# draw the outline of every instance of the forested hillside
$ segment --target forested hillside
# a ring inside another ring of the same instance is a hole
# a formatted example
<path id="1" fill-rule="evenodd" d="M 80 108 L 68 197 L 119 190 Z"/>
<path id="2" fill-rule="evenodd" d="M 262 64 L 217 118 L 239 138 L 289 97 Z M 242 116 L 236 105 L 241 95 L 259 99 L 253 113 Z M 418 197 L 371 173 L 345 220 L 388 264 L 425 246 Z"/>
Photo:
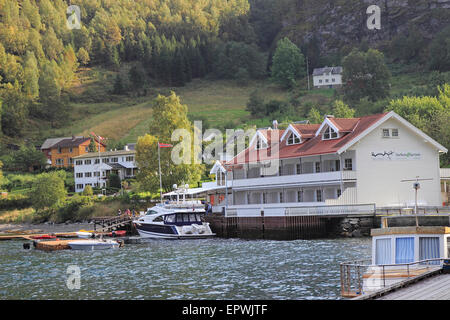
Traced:
<path id="1" fill-rule="evenodd" d="M 301 0 L 126 0 L 119 1 L 99 0 L 0 0 L 0 98 L 2 102 L 1 123 L 2 141 L 21 143 L 25 141 L 40 144 L 48 135 L 40 132 L 42 127 L 67 128 L 70 122 L 96 112 L 99 106 L 86 104 L 91 101 L 98 103 L 121 102 L 119 96 L 154 96 L 150 88 L 167 88 L 182 87 L 196 78 L 212 81 L 230 79 L 251 86 L 252 81 L 265 81 L 270 74 L 273 53 L 279 40 L 287 36 L 309 61 L 309 73 L 316 66 L 339 64 L 354 49 L 366 50 L 370 47 L 380 49 L 391 64 L 418 65 L 426 72 L 434 70 L 441 72 L 450 71 L 448 40 L 450 31 L 448 26 L 450 1 L 413 0 L 391 1 L 374 1 L 382 8 L 382 30 L 369 31 L 365 26 L 367 2 L 358 0 L 345 1 Z M 67 5 L 78 5 L 81 11 L 81 29 L 70 29 L 67 25 Z M 81 80 L 88 72 L 100 74 L 97 87 L 90 87 Z M 286 91 L 286 100 L 295 101 L 301 95 L 293 88 Z M 147 103 L 141 99 L 128 105 Z M 309 109 L 297 114 L 306 115 Z M 35 128 L 35 135 L 28 135 Z"/>

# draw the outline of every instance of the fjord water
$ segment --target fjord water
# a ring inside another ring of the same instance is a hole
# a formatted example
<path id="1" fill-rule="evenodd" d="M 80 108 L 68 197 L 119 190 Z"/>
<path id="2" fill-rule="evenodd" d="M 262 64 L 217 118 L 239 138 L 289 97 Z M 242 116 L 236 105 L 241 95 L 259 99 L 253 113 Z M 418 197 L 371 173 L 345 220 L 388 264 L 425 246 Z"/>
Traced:
<path id="1" fill-rule="evenodd" d="M 370 258 L 370 238 L 352 238 L 347 239 L 298 240 L 292 241 L 248 240 L 232 239 L 184 240 L 153 240 L 140 244 L 130 244 L 116 250 L 96 251 L 91 252 L 66 250 L 54 252 L 44 252 L 36 250 L 23 250 L 21 241 L 0 241 L 0 299 L 218 299 L 241 299 L 246 300 L 269 299 L 340 299 L 340 276 L 339 263 L 344 261 Z M 68 279 L 72 274 L 68 272 L 68 266 L 78 266 L 80 271 L 80 288 L 69 290 L 67 284 Z"/>

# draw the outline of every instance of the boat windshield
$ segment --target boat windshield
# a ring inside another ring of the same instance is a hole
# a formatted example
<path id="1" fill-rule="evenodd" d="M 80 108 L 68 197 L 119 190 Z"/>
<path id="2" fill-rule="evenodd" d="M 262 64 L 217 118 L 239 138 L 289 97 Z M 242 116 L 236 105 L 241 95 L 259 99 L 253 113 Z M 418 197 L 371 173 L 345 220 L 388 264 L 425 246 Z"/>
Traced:
<path id="1" fill-rule="evenodd" d="M 201 218 L 200 214 L 196 213 L 192 213 L 188 212 L 189 213 L 183 212 L 179 212 L 175 214 L 166 215 L 165 222 L 168 223 L 196 223 L 201 222 Z"/>
<path id="2" fill-rule="evenodd" d="M 166 218 L 166 223 L 174 223 L 175 221 L 175 216 L 176 218 L 175 214 L 169 214 L 171 215 L 167 215 Z"/>
<path id="3" fill-rule="evenodd" d="M 154 210 L 148 210 L 146 214 L 147 215 L 157 214 L 158 212 Z"/>

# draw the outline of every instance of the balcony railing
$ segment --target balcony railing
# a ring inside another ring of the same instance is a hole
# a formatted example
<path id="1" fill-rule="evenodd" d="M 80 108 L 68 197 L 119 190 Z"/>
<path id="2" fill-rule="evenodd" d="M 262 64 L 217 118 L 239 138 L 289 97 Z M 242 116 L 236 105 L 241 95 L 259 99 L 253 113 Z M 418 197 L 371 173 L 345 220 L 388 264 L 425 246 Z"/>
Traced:
<path id="1" fill-rule="evenodd" d="M 233 188 L 246 187 L 250 186 L 265 185 L 282 185 L 286 187 L 290 184 L 309 184 L 331 182 L 340 182 L 342 178 L 342 180 L 356 180 L 356 171 L 331 171 L 327 172 L 312 173 L 302 174 L 287 175 L 277 176 L 264 176 L 252 178 L 248 178 L 234 179 L 232 184 Z"/>

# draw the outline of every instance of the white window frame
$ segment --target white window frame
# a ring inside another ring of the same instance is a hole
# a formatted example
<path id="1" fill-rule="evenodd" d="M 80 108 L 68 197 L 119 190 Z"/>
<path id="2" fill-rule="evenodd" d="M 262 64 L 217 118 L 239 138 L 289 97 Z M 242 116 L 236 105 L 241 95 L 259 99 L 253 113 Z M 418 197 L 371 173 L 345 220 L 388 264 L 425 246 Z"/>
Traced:
<path id="1" fill-rule="evenodd" d="M 258 137 L 256 141 L 255 150 L 258 150 L 267 149 L 268 147 L 267 143 Z"/>
<path id="2" fill-rule="evenodd" d="M 398 128 L 395 128 L 391 129 L 391 137 L 394 138 L 398 138 L 399 136 L 399 132 Z M 394 132 L 396 133 L 394 136 Z"/>
<path id="3" fill-rule="evenodd" d="M 288 137 L 286 141 L 286 145 L 291 145 L 300 144 L 301 142 L 301 138 L 296 135 L 292 132 L 291 133 Z"/>
<path id="4" fill-rule="evenodd" d="M 327 127 L 324 131 L 322 136 L 322 140 L 329 140 L 338 139 L 339 137 L 339 133 L 332 128 L 331 126 L 327 126 Z"/>

